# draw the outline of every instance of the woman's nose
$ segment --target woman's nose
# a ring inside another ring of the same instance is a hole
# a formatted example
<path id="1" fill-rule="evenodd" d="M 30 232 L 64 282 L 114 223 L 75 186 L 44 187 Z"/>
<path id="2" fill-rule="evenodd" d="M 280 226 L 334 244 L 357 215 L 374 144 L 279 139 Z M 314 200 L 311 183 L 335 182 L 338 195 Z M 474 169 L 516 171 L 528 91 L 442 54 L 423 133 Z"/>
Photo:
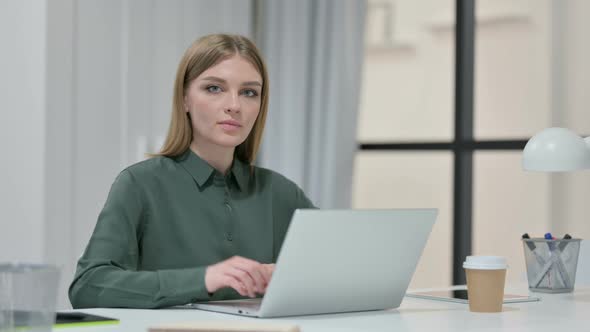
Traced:
<path id="1" fill-rule="evenodd" d="M 239 98 L 239 95 L 236 95 L 232 94 L 228 99 L 227 104 L 225 108 L 225 112 L 228 113 L 239 113 L 241 110 L 241 106 Z"/>

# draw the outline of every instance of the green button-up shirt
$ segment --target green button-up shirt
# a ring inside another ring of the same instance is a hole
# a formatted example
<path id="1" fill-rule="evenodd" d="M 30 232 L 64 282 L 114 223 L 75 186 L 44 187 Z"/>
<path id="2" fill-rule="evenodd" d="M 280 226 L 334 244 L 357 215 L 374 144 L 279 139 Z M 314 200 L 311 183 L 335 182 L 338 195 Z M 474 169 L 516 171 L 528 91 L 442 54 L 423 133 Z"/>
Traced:
<path id="1" fill-rule="evenodd" d="M 155 157 L 129 167 L 121 172 L 114 183 L 83 256 L 79 259 L 75 276 L 69 288 L 69 297 L 74 308 L 95 307 L 119 307 L 152 308 L 183 304 L 197 301 L 240 298 L 239 294 L 230 288 L 224 288 L 211 295 L 206 290 L 204 279 L 206 267 L 235 255 L 246 257 L 262 263 L 275 263 L 294 210 L 298 208 L 310 208 L 314 206 L 298 186 L 278 173 L 246 164 L 236 158 L 228 174 L 224 176 L 190 150 L 177 158 Z"/>

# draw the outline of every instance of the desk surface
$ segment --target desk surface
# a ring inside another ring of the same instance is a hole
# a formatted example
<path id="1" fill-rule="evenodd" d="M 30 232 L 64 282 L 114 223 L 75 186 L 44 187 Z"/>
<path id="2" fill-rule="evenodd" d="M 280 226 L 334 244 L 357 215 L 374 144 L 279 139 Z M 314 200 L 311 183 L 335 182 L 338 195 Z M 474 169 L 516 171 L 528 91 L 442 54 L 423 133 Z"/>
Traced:
<path id="1" fill-rule="evenodd" d="M 121 319 L 120 324 L 94 327 L 54 329 L 54 331 L 75 332 L 123 331 L 128 332 L 146 332 L 149 327 L 163 324 L 196 321 L 240 320 L 245 321 L 277 321 L 298 324 L 303 332 L 326 331 L 463 331 L 500 331 L 563 332 L 588 330 L 590 325 L 590 287 L 577 287 L 573 293 L 565 294 L 533 294 L 541 298 L 540 302 L 505 304 L 502 313 L 471 313 L 465 304 L 410 298 L 406 297 L 399 308 L 384 311 L 293 317 L 274 319 L 258 319 L 194 310 L 178 310 L 170 309 L 148 310 L 126 309 L 85 309 L 79 311 Z M 510 287 L 506 291 L 526 294 L 522 287 Z"/>

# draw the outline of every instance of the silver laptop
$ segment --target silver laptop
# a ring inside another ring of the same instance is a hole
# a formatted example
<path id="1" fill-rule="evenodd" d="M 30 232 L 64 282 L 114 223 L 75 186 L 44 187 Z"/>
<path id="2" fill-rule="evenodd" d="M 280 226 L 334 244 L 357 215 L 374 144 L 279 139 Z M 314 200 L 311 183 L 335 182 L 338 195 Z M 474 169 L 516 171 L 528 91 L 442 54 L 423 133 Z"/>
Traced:
<path id="1" fill-rule="evenodd" d="M 217 301 L 190 304 L 184 307 L 255 317 L 277 317 L 316 314 L 379 310 L 398 307 L 402 301 L 437 215 L 437 209 L 350 210 L 306 210 L 295 211 L 279 255 L 272 278 L 262 299 Z"/>

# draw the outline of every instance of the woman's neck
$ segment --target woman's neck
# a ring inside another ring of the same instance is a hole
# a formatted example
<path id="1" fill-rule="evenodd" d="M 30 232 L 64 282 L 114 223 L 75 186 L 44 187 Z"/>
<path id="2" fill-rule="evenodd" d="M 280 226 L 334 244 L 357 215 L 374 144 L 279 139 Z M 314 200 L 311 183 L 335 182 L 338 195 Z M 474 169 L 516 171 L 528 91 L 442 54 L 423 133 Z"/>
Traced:
<path id="1" fill-rule="evenodd" d="M 235 148 L 222 148 L 216 145 L 206 144 L 201 143 L 197 144 L 193 141 L 190 146 L 191 150 L 222 174 L 226 174 L 229 169 L 232 165 L 234 152 Z"/>

